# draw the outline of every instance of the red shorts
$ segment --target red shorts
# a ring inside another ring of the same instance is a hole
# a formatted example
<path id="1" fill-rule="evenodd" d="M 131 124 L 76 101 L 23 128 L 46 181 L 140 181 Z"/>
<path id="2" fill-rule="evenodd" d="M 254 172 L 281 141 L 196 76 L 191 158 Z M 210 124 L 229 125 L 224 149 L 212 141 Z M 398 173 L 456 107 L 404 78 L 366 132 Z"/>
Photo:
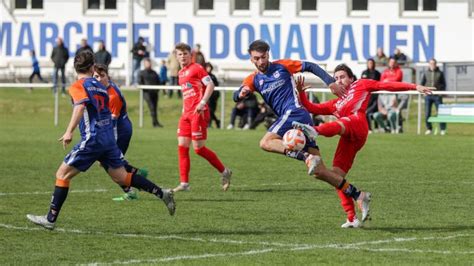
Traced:
<path id="1" fill-rule="evenodd" d="M 345 132 L 340 138 L 335 154 L 333 161 L 333 167 L 337 167 L 341 169 L 347 174 L 351 168 L 357 153 L 364 145 L 367 139 L 368 131 L 368 125 L 366 120 L 365 115 L 353 115 L 346 118 L 342 118 L 338 120 L 343 123 L 345 127 Z"/>
<path id="2" fill-rule="evenodd" d="M 188 137 L 194 140 L 207 140 L 207 129 L 210 119 L 210 115 L 209 110 L 205 110 L 203 114 L 187 113 L 182 114 L 179 121 L 177 135 L 180 137 Z"/>

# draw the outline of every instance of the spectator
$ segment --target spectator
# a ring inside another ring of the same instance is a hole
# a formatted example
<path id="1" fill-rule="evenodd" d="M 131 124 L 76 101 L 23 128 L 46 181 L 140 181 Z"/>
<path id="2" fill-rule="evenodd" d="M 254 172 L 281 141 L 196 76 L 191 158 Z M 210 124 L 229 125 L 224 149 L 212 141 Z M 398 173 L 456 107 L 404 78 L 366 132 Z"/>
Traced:
<path id="1" fill-rule="evenodd" d="M 220 122 L 221 122 L 217 117 L 215 113 L 217 106 L 217 102 L 219 98 L 220 94 L 220 91 L 214 90 L 209 99 L 208 104 L 210 111 L 210 116 L 209 127 L 212 127 L 212 122 L 214 121 L 216 125 L 216 128 L 220 128 Z M 206 63 L 205 64 L 205 68 L 207 72 L 212 80 L 215 86 L 218 87 L 219 83 L 216 76 L 212 73 L 213 69 L 212 63 L 208 62 Z"/>
<path id="2" fill-rule="evenodd" d="M 372 133 L 372 122 L 373 114 L 378 111 L 378 98 L 379 94 L 372 93 L 374 94 L 371 94 L 370 98 L 366 112 L 366 116 L 368 124 L 369 130 L 369 134 Z M 369 59 L 367 62 L 367 68 L 366 70 L 362 72 L 361 77 L 363 79 L 370 79 L 380 81 L 381 76 L 380 72 L 375 69 L 375 63 L 374 59 Z"/>
<path id="3" fill-rule="evenodd" d="M 192 62 L 195 63 L 202 65 L 204 68 L 206 62 L 205 58 L 202 52 L 201 51 L 201 45 L 196 43 L 195 48 L 192 53 Z"/>
<path id="4" fill-rule="evenodd" d="M 95 63 L 98 64 L 102 64 L 107 66 L 108 67 L 111 62 L 111 55 L 106 49 L 104 41 L 100 41 L 98 50 L 95 54 Z"/>
<path id="5" fill-rule="evenodd" d="M 398 130 L 398 117 L 399 117 L 397 105 L 397 99 L 396 95 L 392 94 L 383 94 L 378 97 L 378 111 L 373 114 L 374 118 L 378 125 L 379 132 L 385 132 L 398 133 L 397 128 Z M 387 123 L 388 120 L 388 125 Z"/>
<path id="6" fill-rule="evenodd" d="M 238 126 L 239 128 L 243 128 L 244 130 L 249 129 L 258 112 L 259 112 L 258 106 L 258 102 L 256 97 L 254 94 L 250 94 L 248 97 L 241 101 L 236 103 L 236 105 L 233 109 L 231 115 L 230 122 L 226 129 L 233 129 L 234 127 L 237 116 L 241 116 L 240 122 Z"/>
<path id="7" fill-rule="evenodd" d="M 437 62 L 434 58 L 429 61 L 429 66 L 428 70 L 423 73 L 422 79 L 421 83 L 423 86 L 434 87 L 439 91 L 446 91 L 446 84 L 443 72 L 437 67 Z M 425 113 L 426 129 L 425 135 L 432 134 L 432 124 L 427 121 L 431 115 L 431 110 L 434 103 L 437 112 L 439 105 L 443 103 L 442 96 L 440 95 L 429 95 L 425 97 Z M 440 135 L 446 135 L 446 123 L 440 123 Z"/>
<path id="8" fill-rule="evenodd" d="M 91 47 L 89 45 L 87 41 L 88 40 L 84 38 L 82 39 L 81 40 L 81 47 L 77 50 L 75 54 L 76 56 L 81 52 L 85 50 L 89 50 L 92 54 L 93 52 L 93 51 Z"/>
<path id="9" fill-rule="evenodd" d="M 34 76 L 38 76 L 38 77 L 41 82 L 45 82 L 42 77 L 40 73 L 40 70 L 39 63 L 36 57 L 35 50 L 31 50 L 30 53 L 32 61 L 32 65 L 33 71 L 29 78 L 29 82 L 32 83 L 33 81 Z M 32 89 L 34 88 L 30 88 L 30 92 Z"/>
<path id="10" fill-rule="evenodd" d="M 166 85 L 167 81 L 168 81 L 167 72 L 166 62 L 165 60 L 161 60 L 161 63 L 159 71 L 160 81 L 160 85 Z M 162 89 L 163 95 L 167 95 L 167 91 Z"/>
<path id="11" fill-rule="evenodd" d="M 132 85 L 136 84 L 137 76 L 141 66 L 141 63 L 146 53 L 146 48 L 144 44 L 144 39 L 143 37 L 139 37 L 137 43 L 135 43 L 131 51 L 133 55 L 133 63 L 132 70 L 131 85 Z"/>
<path id="12" fill-rule="evenodd" d="M 152 69 L 152 61 L 148 58 L 144 58 L 144 70 L 140 71 L 138 78 L 138 83 L 141 85 L 160 85 L 160 77 L 157 72 Z M 163 127 L 158 120 L 158 106 L 159 94 L 157 90 L 143 90 L 144 94 L 144 98 L 149 108 L 153 127 Z"/>
<path id="13" fill-rule="evenodd" d="M 381 81 L 386 82 L 401 82 L 403 79 L 403 73 L 399 66 L 398 65 L 396 60 L 394 57 L 390 57 L 388 64 L 388 68 L 384 70 L 381 76 Z"/>
<path id="14" fill-rule="evenodd" d="M 178 61 L 176 57 L 176 50 L 173 50 L 169 55 L 167 59 L 167 67 L 169 71 L 169 81 L 171 86 L 177 86 L 178 84 L 178 73 L 180 69 L 180 66 Z M 171 98 L 173 94 L 173 90 L 169 90 L 167 95 Z M 178 90 L 178 96 L 180 99 L 181 95 L 181 91 L 179 90 Z"/>
<path id="15" fill-rule="evenodd" d="M 63 97 L 65 94 L 66 79 L 65 76 L 65 66 L 69 58 L 69 50 L 64 46 L 63 41 L 61 38 L 57 38 L 56 43 L 56 47 L 54 47 L 51 55 L 51 59 L 54 63 L 53 82 L 53 90 L 55 94 L 57 90 L 58 76 L 58 71 L 61 71 L 62 93 Z"/>
<path id="16" fill-rule="evenodd" d="M 258 104 L 259 113 L 258 113 L 250 126 L 250 129 L 256 129 L 257 126 L 263 122 L 265 122 L 265 126 L 268 130 L 271 126 L 277 119 L 278 118 L 270 107 L 265 103 L 263 102 Z"/>
<path id="17" fill-rule="evenodd" d="M 404 53 L 403 54 L 399 48 L 397 48 L 394 50 L 394 54 L 391 56 L 394 57 L 398 64 L 403 66 L 404 65 L 407 63 L 407 57 Z"/>
<path id="18" fill-rule="evenodd" d="M 374 55 L 374 60 L 376 64 L 376 66 L 386 66 L 387 64 L 388 59 L 387 58 L 383 51 L 383 49 L 384 48 L 380 47 L 378 49 L 377 47 L 377 52 L 375 56 Z"/>

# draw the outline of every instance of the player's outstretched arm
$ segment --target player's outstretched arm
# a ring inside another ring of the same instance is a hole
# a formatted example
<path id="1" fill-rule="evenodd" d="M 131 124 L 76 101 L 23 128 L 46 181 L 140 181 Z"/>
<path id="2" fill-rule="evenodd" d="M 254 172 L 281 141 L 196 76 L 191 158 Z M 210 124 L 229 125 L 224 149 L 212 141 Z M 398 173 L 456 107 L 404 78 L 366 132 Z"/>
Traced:
<path id="1" fill-rule="evenodd" d="M 332 115 L 335 110 L 334 105 L 334 101 L 337 101 L 337 99 L 326 102 L 325 103 L 317 104 L 311 102 L 307 99 L 305 91 L 310 86 L 305 86 L 304 83 L 304 77 L 300 75 L 295 78 L 296 85 L 296 89 L 298 92 L 299 99 L 302 105 L 311 113 L 318 115 Z"/>
<path id="2" fill-rule="evenodd" d="M 419 91 L 419 92 L 427 95 L 432 94 L 432 90 L 435 88 L 432 88 L 424 86 L 411 83 L 397 82 L 383 82 L 367 80 L 363 80 L 368 84 L 369 89 L 372 91 L 378 91 L 382 90 L 391 91 L 402 91 L 415 90 Z"/>
<path id="3" fill-rule="evenodd" d="M 302 70 L 303 71 L 307 71 L 312 73 L 320 78 L 330 89 L 333 94 L 339 97 L 341 97 L 346 93 L 346 89 L 344 86 L 336 84 L 334 78 L 330 76 L 327 72 L 318 65 L 314 63 L 306 61 L 303 61 Z"/>
<path id="4" fill-rule="evenodd" d="M 61 138 L 57 140 L 63 143 L 63 147 L 65 149 L 67 145 L 71 142 L 73 137 L 73 133 L 75 129 L 80 122 L 83 116 L 85 105 L 83 104 L 79 104 L 74 106 L 72 115 L 70 121 L 66 130 L 62 137 Z"/>

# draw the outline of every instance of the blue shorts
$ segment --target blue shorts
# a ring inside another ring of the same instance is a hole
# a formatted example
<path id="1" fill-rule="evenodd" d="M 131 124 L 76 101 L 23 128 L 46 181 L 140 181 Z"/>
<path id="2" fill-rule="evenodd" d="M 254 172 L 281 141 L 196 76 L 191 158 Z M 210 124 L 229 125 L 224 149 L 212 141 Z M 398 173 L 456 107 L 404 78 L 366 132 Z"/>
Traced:
<path id="1" fill-rule="evenodd" d="M 118 147 L 114 142 L 110 145 L 104 145 L 98 142 L 93 138 L 86 141 L 84 140 L 74 146 L 70 153 L 65 157 L 64 161 L 66 164 L 75 168 L 82 172 L 84 172 L 90 168 L 97 160 L 103 165 L 107 167 L 114 168 L 119 168 L 125 165 L 126 161 L 124 160 L 122 152 L 121 152 Z"/>
<path id="2" fill-rule="evenodd" d="M 128 117 L 123 117 L 125 118 L 120 118 L 120 121 L 118 121 L 117 126 L 117 145 L 118 147 L 121 151 L 124 156 L 127 151 L 131 140 L 133 130 L 131 122 Z"/>
<path id="3" fill-rule="evenodd" d="M 303 109 L 292 109 L 294 110 L 289 110 L 284 114 L 277 119 L 268 130 L 268 131 L 276 134 L 282 137 L 288 130 L 293 129 L 292 122 L 295 121 L 313 126 L 313 121 L 310 115 L 307 110 Z M 311 140 L 306 137 L 306 142 L 305 151 L 309 147 L 319 149 L 314 140 Z"/>

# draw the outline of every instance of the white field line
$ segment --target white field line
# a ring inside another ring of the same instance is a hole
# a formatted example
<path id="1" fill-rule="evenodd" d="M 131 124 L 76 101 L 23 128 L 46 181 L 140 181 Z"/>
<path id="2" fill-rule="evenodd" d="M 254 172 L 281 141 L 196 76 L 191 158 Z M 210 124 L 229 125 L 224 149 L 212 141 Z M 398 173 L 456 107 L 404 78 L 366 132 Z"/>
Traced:
<path id="1" fill-rule="evenodd" d="M 53 190 L 49 191 L 45 191 L 23 192 L 0 192 L 0 196 L 6 196 L 25 195 L 37 195 L 48 194 L 52 194 Z M 301 183 L 302 182 L 291 182 L 287 183 L 270 183 L 251 185 L 232 185 L 232 187 L 257 187 L 278 186 L 284 186 Z M 108 192 L 112 190 L 104 189 L 91 189 L 89 190 L 72 190 L 68 192 L 71 193 L 87 193 L 104 192 Z"/>
<path id="2" fill-rule="evenodd" d="M 473 235 L 467 234 L 461 234 L 439 237 L 434 236 L 426 237 L 395 238 L 344 244 L 345 243 L 323 244 L 298 244 L 270 242 L 256 242 L 222 239 L 189 238 L 172 235 L 160 236 L 133 234 L 110 233 L 91 231 L 86 231 L 75 229 L 63 229 L 59 228 L 54 231 L 65 233 L 96 235 L 105 235 L 117 237 L 158 239 L 163 240 L 172 239 L 182 241 L 192 241 L 208 243 L 219 243 L 241 245 L 253 245 L 274 246 L 279 248 L 256 249 L 243 252 L 227 253 L 208 253 L 197 255 L 184 255 L 151 259 L 136 259 L 124 261 L 104 262 L 97 262 L 89 263 L 89 265 L 108 264 L 124 264 L 147 263 L 151 263 L 209 258 L 215 257 L 238 256 L 244 256 L 274 252 L 284 252 L 299 251 L 319 249 L 334 249 L 357 250 L 362 250 L 376 252 L 427 253 L 450 254 L 474 254 L 474 251 L 424 250 L 416 249 L 394 248 L 367 248 L 362 246 L 405 242 L 422 241 L 430 241 L 454 239 L 461 237 L 470 237 Z M 38 227 L 21 227 L 5 224 L 0 224 L 0 227 L 7 229 L 27 231 L 45 231 L 45 229 Z"/>
<path id="3" fill-rule="evenodd" d="M 10 192 L 12 193 L 4 192 L 0 192 L 0 196 L 28 195 L 35 195 L 48 194 L 52 194 L 53 192 L 53 190 L 49 191 L 44 191 L 26 192 Z M 92 189 L 90 190 L 72 190 L 68 192 L 71 193 L 83 193 L 102 192 L 107 192 L 110 190 L 104 189 Z"/>
<path id="4" fill-rule="evenodd" d="M 356 250 L 361 250 L 377 252 L 387 252 L 428 253 L 451 254 L 474 254 L 474 251 L 458 251 L 436 250 L 430 250 L 408 249 L 401 248 L 397 249 L 393 248 L 365 248 L 359 246 L 368 245 L 377 245 L 385 243 L 421 241 L 420 240 L 426 241 L 452 239 L 459 237 L 467 237 L 472 236 L 467 234 L 460 234 L 444 237 L 427 237 L 419 238 L 415 237 L 407 238 L 398 238 L 363 242 L 347 244 L 343 244 L 305 245 L 299 247 L 289 248 L 278 248 L 256 249 L 242 252 L 228 253 L 207 253 L 199 255 L 184 255 L 167 257 L 152 259 L 136 259 L 124 261 L 102 262 L 94 262 L 86 264 L 87 265 L 125 264 L 135 264 L 154 263 L 175 261 L 190 260 L 218 257 L 244 256 L 276 252 L 285 252 L 320 249 L 333 249 Z"/>
<path id="5" fill-rule="evenodd" d="M 116 237 L 133 238 L 140 238 L 151 239 L 166 240 L 171 239 L 183 241 L 188 241 L 208 243 L 219 243 L 239 245 L 261 245 L 266 246 L 289 247 L 297 247 L 304 246 L 304 244 L 298 244 L 284 243 L 272 242 L 244 241 L 224 239 L 208 239 L 189 237 L 183 237 L 174 235 L 170 235 L 158 236 L 141 234 L 121 233 L 111 233 L 96 231 L 87 231 L 76 229 L 68 229 L 56 228 L 54 231 L 65 233 L 81 234 L 88 235 L 103 235 Z M 45 229 L 38 227 L 20 227 L 12 225 L 0 223 L 0 228 L 15 230 L 28 231 L 45 231 Z"/>

